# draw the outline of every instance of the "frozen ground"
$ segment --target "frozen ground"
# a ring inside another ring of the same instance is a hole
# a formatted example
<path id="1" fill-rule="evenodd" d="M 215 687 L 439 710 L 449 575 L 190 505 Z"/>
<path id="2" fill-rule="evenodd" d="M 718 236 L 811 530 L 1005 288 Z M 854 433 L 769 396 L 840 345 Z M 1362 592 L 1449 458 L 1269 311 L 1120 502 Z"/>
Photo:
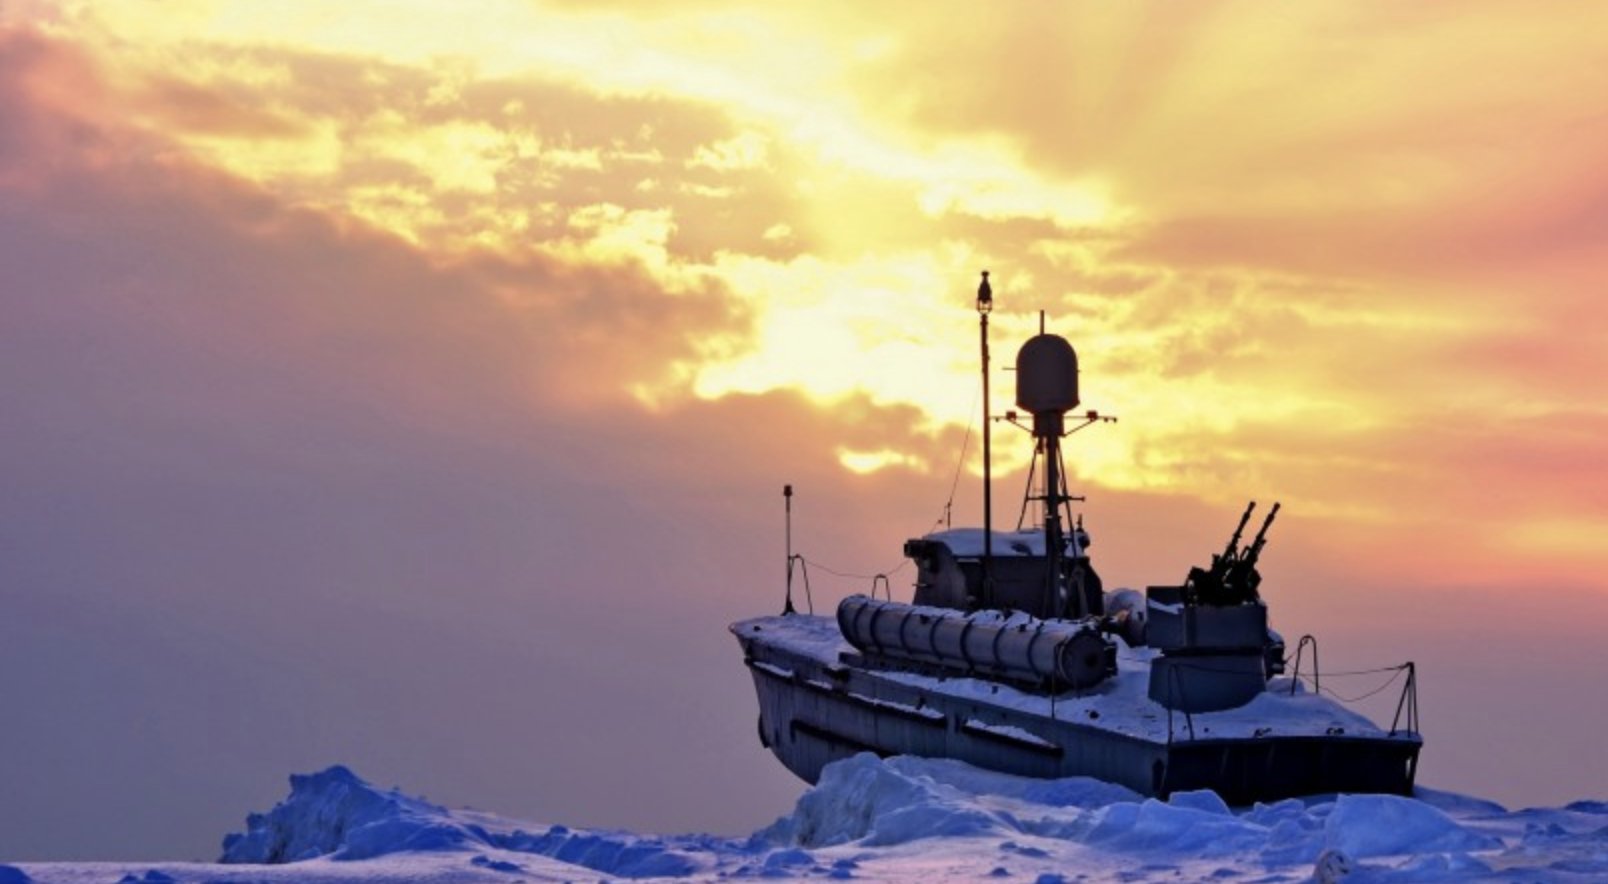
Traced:
<path id="1" fill-rule="evenodd" d="M 957 762 L 862 755 L 828 767 L 820 784 L 802 795 L 793 813 L 744 839 L 694 835 L 664 837 L 523 823 L 473 811 L 446 809 L 395 791 L 377 790 L 341 766 L 291 779 L 291 794 L 268 813 L 250 815 L 244 832 L 225 837 L 219 864 L 72 863 L 0 865 L 0 884 L 31 881 L 112 884 L 203 884 L 207 882 L 475 882 L 640 880 L 805 879 L 925 882 L 999 880 L 1050 884 L 1079 881 L 1347 882 L 1446 881 L 1608 881 L 1608 802 L 1586 801 L 1559 808 L 1510 811 L 1490 802 L 1425 789 L 1414 799 L 1391 796 L 1342 796 L 1229 809 L 1211 792 L 1179 794 L 1167 802 L 1142 799 L 1120 787 L 1080 778 L 1044 782 L 981 771 Z"/>

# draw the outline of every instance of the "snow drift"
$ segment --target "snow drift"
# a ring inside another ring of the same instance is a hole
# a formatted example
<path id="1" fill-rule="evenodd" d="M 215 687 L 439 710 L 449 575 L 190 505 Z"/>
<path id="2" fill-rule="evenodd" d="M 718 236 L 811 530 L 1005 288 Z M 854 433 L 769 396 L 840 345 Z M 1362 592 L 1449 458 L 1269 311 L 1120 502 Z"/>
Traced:
<path id="1" fill-rule="evenodd" d="M 1236 814 L 1211 791 L 1177 793 L 1169 800 L 1143 799 L 1124 788 L 1088 778 L 1042 781 L 983 771 L 955 761 L 904 757 L 885 760 L 865 753 L 828 767 L 819 784 L 801 798 L 794 813 L 755 836 L 808 848 L 855 842 L 865 846 L 889 846 L 921 838 L 996 835 L 1032 835 L 1133 854 L 1208 857 L 1251 853 L 1273 863 L 1312 863 L 1327 849 L 1362 858 L 1409 853 L 1492 850 L 1501 846 L 1499 839 L 1468 829 L 1428 802 L 1391 795 L 1346 795 L 1308 802 L 1293 799 Z"/>
<path id="2" fill-rule="evenodd" d="M 1425 790 L 1421 798 L 1380 795 L 1340 795 L 1230 809 L 1214 792 L 1179 793 L 1167 801 L 1144 799 L 1122 787 L 1086 778 L 1045 781 L 983 771 L 955 761 L 863 754 L 829 766 L 790 814 L 743 840 L 705 836 L 647 837 L 628 833 L 576 831 L 562 826 L 528 829 L 487 814 L 443 808 L 393 790 L 376 789 L 342 766 L 291 779 L 291 794 L 270 812 L 250 815 L 245 832 L 226 837 L 222 862 L 274 865 L 312 860 L 341 863 L 404 855 L 472 854 L 472 872 L 530 872 L 519 859 L 534 855 L 616 877 L 923 878 L 937 862 L 962 878 L 1033 873 L 1041 881 L 1067 880 L 1066 871 L 1136 880 L 1188 877 L 1226 878 L 1283 869 L 1284 880 L 1339 879 L 1361 873 L 1366 880 L 1469 880 L 1522 866 L 1540 880 L 1586 880 L 1608 872 L 1608 804 L 1584 801 L 1558 811 L 1510 813 L 1491 802 Z"/>
<path id="3" fill-rule="evenodd" d="M 697 868 L 695 861 L 657 839 L 626 834 L 578 832 L 554 825 L 541 832 L 528 832 L 489 815 L 450 810 L 400 793 L 376 789 L 343 766 L 335 766 L 315 774 L 290 776 L 291 795 L 266 814 L 250 814 L 245 832 L 225 836 L 221 864 L 282 864 L 323 857 L 338 861 L 355 861 L 401 853 L 496 850 L 539 855 L 624 877 L 685 876 Z M 497 861 L 487 859 L 477 865 L 489 867 Z"/>
<path id="4" fill-rule="evenodd" d="M 395 792 L 379 792 L 343 766 L 334 766 L 317 774 L 290 776 L 291 795 L 267 814 L 251 814 L 246 820 L 247 832 L 225 837 L 220 862 L 270 864 L 293 862 L 327 855 L 340 860 L 358 860 L 401 851 L 462 849 L 480 841 L 467 828 L 452 821 L 446 809 Z"/>

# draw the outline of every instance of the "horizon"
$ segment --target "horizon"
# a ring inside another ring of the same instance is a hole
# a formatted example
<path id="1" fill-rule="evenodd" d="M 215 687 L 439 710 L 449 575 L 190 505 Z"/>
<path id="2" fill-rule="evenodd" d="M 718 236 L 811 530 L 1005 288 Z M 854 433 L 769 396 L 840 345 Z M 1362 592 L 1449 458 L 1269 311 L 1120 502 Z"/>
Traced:
<path id="1" fill-rule="evenodd" d="M 1593 100 L 1608 87 L 1608 9 L 1484 2 L 1447 12 L 1380 4 L 1008 4 L 979 18 L 969 6 L 756 8 L 709 0 L 652 5 L 551 3 L 277 5 L 201 0 L 166 5 L 18 0 L 0 6 L 0 441 L 0 695 L 12 713 L 0 734 L 0 860 L 200 858 L 251 809 L 269 806 L 289 774 L 345 763 L 375 781 L 525 819 L 653 831 L 749 832 L 789 809 L 803 788 L 757 743 L 754 696 L 726 623 L 781 609 L 784 484 L 795 487 L 794 550 L 849 575 L 891 572 L 904 541 L 938 524 L 978 525 L 981 511 L 975 294 L 979 270 L 991 270 L 994 412 L 1015 393 L 1008 365 L 1040 316 L 1078 349 L 1084 406 L 1120 418 L 1068 439 L 1067 462 L 1107 588 L 1175 582 L 1222 547 L 1247 500 L 1284 505 L 1262 561 L 1273 625 L 1289 640 L 1314 632 L 1330 669 L 1417 660 L 1426 738 L 1418 782 L 1522 806 L 1599 796 L 1583 768 L 1608 712 L 1587 701 L 1608 661 L 1597 634 L 1608 619 L 1608 474 L 1601 469 L 1608 326 L 1596 297 L 1608 265 L 1608 121 Z M 1011 527 L 1031 448 L 1017 433 L 994 429 L 995 529 Z M 820 610 L 866 584 L 814 573 Z"/>

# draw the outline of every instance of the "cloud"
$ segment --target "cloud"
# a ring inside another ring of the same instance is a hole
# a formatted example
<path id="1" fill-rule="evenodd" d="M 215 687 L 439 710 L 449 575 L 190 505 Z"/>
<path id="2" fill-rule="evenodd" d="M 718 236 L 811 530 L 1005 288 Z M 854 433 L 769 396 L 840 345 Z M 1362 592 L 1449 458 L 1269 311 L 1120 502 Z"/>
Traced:
<path id="1" fill-rule="evenodd" d="M 288 40 L 269 50 L 240 40 L 226 17 L 176 52 L 178 28 L 154 22 L 147 49 L 84 51 L 128 73 L 126 124 L 158 152 L 174 138 L 199 162 L 258 181 L 275 199 L 397 234 L 443 267 L 537 316 L 563 302 L 610 299 L 586 280 L 620 274 L 668 294 L 567 317 L 590 345 L 644 334 L 673 316 L 700 329 L 673 347 L 631 348 L 628 371 L 556 384 L 580 399 L 628 394 L 657 409 L 704 398 L 800 389 L 827 408 L 857 395 L 884 407 L 916 406 L 927 432 L 960 430 L 970 418 L 965 279 L 986 263 L 1001 281 L 1000 340 L 1031 332 L 1037 306 L 1077 340 L 1102 408 L 1132 415 L 1121 429 L 1081 442 L 1090 481 L 1214 496 L 1256 471 L 1329 496 L 1334 513 L 1369 511 L 1309 458 L 1265 451 L 1248 433 L 1294 438 L 1318 423 L 1340 450 L 1407 424 L 1432 401 L 1453 423 L 1522 398 L 1530 414 L 1569 413 L 1573 378 L 1592 371 L 1595 334 L 1580 296 L 1598 264 L 1595 230 L 1597 128 L 1567 97 L 1488 78 L 1436 93 L 1390 85 L 1442 77 L 1470 56 L 1568 90 L 1590 84 L 1592 73 L 1560 61 L 1594 39 L 1576 28 L 1541 23 L 1521 39 L 1493 27 L 1492 9 L 1466 21 L 1410 16 L 1385 33 L 1351 7 L 1317 5 L 1240 29 L 1233 9 L 1015 10 L 956 35 L 944 21 L 827 10 L 835 35 L 785 15 L 739 14 L 711 36 L 696 37 L 697 10 L 660 10 L 663 34 L 647 61 L 592 84 L 573 77 L 576 60 L 546 45 L 519 66 L 483 31 L 458 35 L 430 56 L 418 40 L 389 43 L 362 54 Z M 767 66 L 743 84 L 715 74 L 750 49 L 691 58 L 691 48 L 779 33 L 794 30 L 788 52 L 851 46 L 810 82 Z M 541 18 L 583 45 L 612 14 L 568 11 Z M 557 296 L 520 283 L 520 275 L 561 281 Z M 84 21 L 88 33 L 122 20 L 116 10 Z M 114 91 L 92 76 L 83 96 Z M 1427 451 L 1419 470 L 1444 471 Z M 183 62 L 151 74 L 152 59 Z M 233 129 L 284 138 L 232 138 Z M 247 107 L 271 118 L 235 119 Z"/>
<path id="2" fill-rule="evenodd" d="M 787 480 L 800 488 L 799 548 L 844 571 L 890 568 L 899 558 L 886 526 L 921 532 L 941 510 L 941 488 L 910 494 L 911 476 L 848 476 L 836 449 L 895 446 L 950 455 L 955 439 L 911 432 L 917 413 L 853 400 L 827 411 L 784 392 L 642 409 L 629 387 L 698 352 L 708 338 L 742 333 L 745 317 L 715 283 L 667 293 L 641 265 L 482 255 L 442 261 L 418 245 L 204 167 L 182 151 L 109 149 L 147 138 L 110 120 L 92 126 L 43 104 L 23 85 L 64 46 L 10 36 L 0 48 L 0 109 L 26 126 L 8 130 L 5 199 L 0 201 L 1 401 L 15 426 L 4 442 L 7 618 L 0 631 L 0 665 L 15 673 L 13 702 L 39 713 L 6 729 L 0 758 L 18 810 L 0 824 L 8 857 L 204 855 L 224 820 L 284 773 L 337 758 L 420 784 L 440 799 L 488 803 L 536 818 L 660 828 L 742 829 L 785 806 L 798 786 L 752 742 L 751 707 L 730 701 L 749 689 L 718 624 L 780 604 L 771 555 L 781 542 L 773 524 L 754 516 Z M 640 806 L 624 815 L 598 783 L 630 782 Z M 645 721 L 661 730 L 655 754 L 639 751 Z M 818 577 L 821 607 L 849 588 Z M 694 810 L 686 794 L 725 795 Z M 72 801 L 70 826 L 54 800 Z"/>

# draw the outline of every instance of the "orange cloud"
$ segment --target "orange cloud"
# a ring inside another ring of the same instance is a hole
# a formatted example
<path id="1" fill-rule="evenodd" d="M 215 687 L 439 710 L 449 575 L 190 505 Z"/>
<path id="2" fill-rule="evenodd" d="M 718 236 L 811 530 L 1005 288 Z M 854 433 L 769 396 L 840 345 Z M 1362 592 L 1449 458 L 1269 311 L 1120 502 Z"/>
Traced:
<path id="1" fill-rule="evenodd" d="M 1571 434 L 1596 418 L 1588 379 L 1602 373 L 1602 317 L 1588 299 L 1601 265 L 1599 158 L 1608 138 L 1580 96 L 1601 90 L 1590 10 L 1515 26 L 1502 4 L 1483 4 L 1455 18 L 1323 3 L 1261 15 L 1222 6 L 1020 7 L 980 18 L 958 5 L 918 18 L 841 3 L 801 15 L 691 3 L 633 17 L 605 8 L 490 5 L 443 31 L 432 9 L 410 8 L 387 35 L 361 30 L 362 8 L 268 21 L 225 2 L 193 15 L 137 19 L 116 3 L 36 25 L 72 50 L 81 73 L 32 87 L 37 99 L 114 127 L 106 138 L 248 179 L 277 201 L 401 239 L 443 273 L 483 274 L 512 316 L 560 308 L 517 278 L 534 267 L 556 279 L 630 280 L 619 296 L 582 284 L 583 297 L 612 302 L 596 329 L 580 321 L 567 339 L 605 347 L 613 331 L 652 337 L 677 322 L 676 346 L 632 348 L 619 366 L 560 387 L 628 398 L 661 414 L 703 399 L 795 391 L 846 419 L 852 401 L 912 410 L 915 435 L 863 440 L 843 450 L 882 454 L 859 465 L 945 463 L 923 447 L 964 430 L 976 395 L 968 308 L 975 271 L 989 265 L 1001 284 L 996 346 L 1006 357 L 1043 309 L 1083 352 L 1089 402 L 1124 419 L 1076 440 L 1077 470 L 1091 484 L 1221 500 L 1248 484 L 1278 489 L 1340 522 L 1431 520 L 1465 506 L 1458 483 L 1492 463 L 1533 476 L 1539 489 L 1525 511 L 1548 524 L 1583 524 L 1596 490 L 1545 479 L 1542 461 L 1585 467 Z M 1495 416 L 1509 410 L 1526 420 L 1523 443 Z M 1538 454 L 1512 461 L 1489 455 L 1517 444 Z M 535 46 L 508 38 L 526 30 L 545 35 Z M 110 38 L 119 27 L 141 35 L 139 44 Z"/>

